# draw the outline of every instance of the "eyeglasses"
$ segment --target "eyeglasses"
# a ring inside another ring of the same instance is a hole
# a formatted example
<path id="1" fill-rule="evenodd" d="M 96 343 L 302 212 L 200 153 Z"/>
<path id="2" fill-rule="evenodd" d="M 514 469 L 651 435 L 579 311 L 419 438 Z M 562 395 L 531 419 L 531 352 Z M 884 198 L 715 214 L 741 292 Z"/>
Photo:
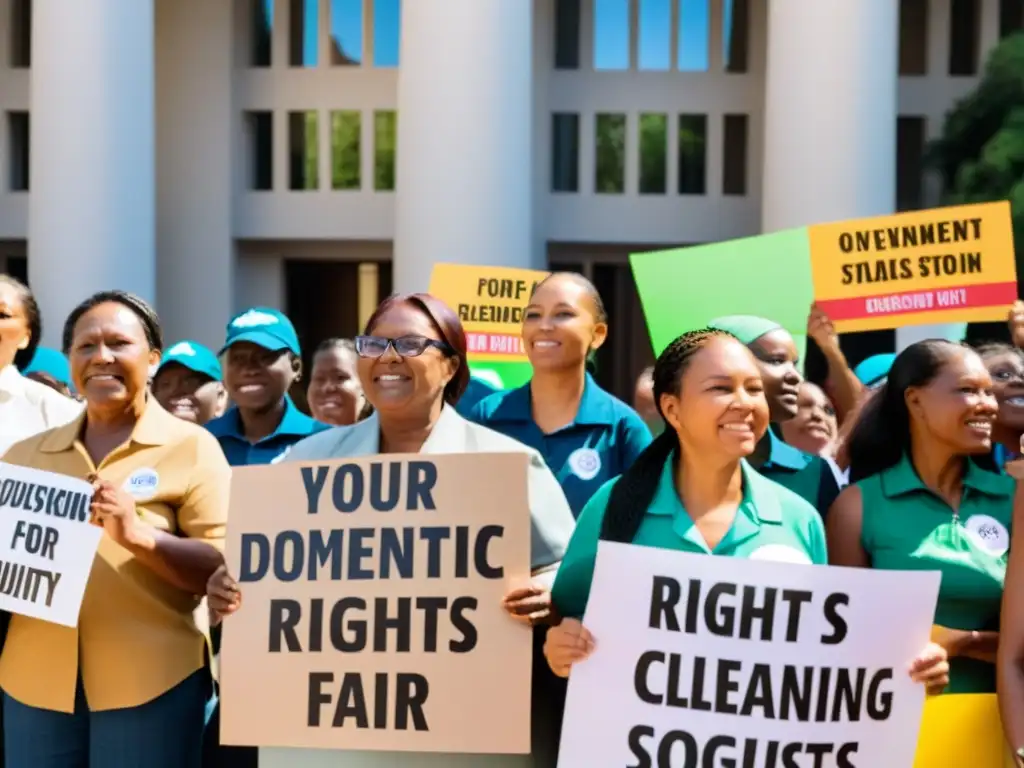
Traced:
<path id="1" fill-rule="evenodd" d="M 409 335 L 397 338 L 391 338 L 372 336 L 356 336 L 355 341 L 356 350 L 359 357 L 370 358 L 378 358 L 383 356 L 390 346 L 399 357 L 416 357 L 421 355 L 430 347 L 436 348 L 446 355 L 450 355 L 454 352 L 447 343 L 416 335 Z"/>

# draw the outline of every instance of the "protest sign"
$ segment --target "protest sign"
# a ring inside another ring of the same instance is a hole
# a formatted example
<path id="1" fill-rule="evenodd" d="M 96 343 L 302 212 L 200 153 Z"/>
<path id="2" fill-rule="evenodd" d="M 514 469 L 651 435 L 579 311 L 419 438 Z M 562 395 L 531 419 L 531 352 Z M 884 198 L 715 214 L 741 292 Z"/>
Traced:
<path id="1" fill-rule="evenodd" d="M 636 767 L 736 765 L 751 768 L 782 766 L 829 768 L 906 768 L 913 764 L 925 688 L 910 681 L 906 666 L 927 644 L 939 588 L 939 573 L 837 568 L 689 554 L 674 551 L 601 542 L 584 623 L 596 637 L 593 656 L 572 668 L 558 766 L 627 765 Z"/>
<path id="2" fill-rule="evenodd" d="M 719 243 L 630 255 L 630 262 L 655 354 L 660 354 L 670 342 L 684 332 L 704 327 L 715 318 L 732 315 L 755 315 L 777 322 L 789 331 L 796 341 L 801 360 L 804 356 L 808 314 L 813 298 L 806 229 L 794 229 L 761 236 Z"/>
<path id="3" fill-rule="evenodd" d="M 241 609 L 225 621 L 221 659 L 222 743 L 260 746 L 429 752 L 529 753 L 532 632 L 505 615 L 500 603 L 511 582 L 529 577 L 530 526 L 526 454 L 383 455 L 354 461 L 300 462 L 234 470 L 226 556 L 244 597 Z"/>
<path id="4" fill-rule="evenodd" d="M 93 494 L 91 486 L 84 481 L 53 473 L 0 462 L 0 610 L 31 617 L 70 627 L 76 627 L 85 590 L 102 533 L 102 528 L 90 524 L 90 506 Z"/>
<path id="5" fill-rule="evenodd" d="M 841 332 L 889 328 L 912 325 L 983 321 L 1005 321 L 1008 309 L 1018 296 L 1010 203 L 1004 201 L 936 209 L 808 227 L 815 299 Z"/>
<path id="6" fill-rule="evenodd" d="M 449 264 L 436 264 L 432 270 L 430 292 L 456 310 L 467 334 L 469 364 L 475 370 L 485 370 L 499 378 L 503 388 L 512 388 L 527 382 L 532 372 L 521 338 L 523 314 L 534 286 L 550 273 L 539 271 L 504 267 Z"/>

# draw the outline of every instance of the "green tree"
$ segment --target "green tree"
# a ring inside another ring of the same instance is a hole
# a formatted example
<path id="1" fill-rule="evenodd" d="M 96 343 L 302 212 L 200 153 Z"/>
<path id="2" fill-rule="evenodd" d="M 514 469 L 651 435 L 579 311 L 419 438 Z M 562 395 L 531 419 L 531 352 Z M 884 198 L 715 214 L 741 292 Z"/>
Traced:
<path id="1" fill-rule="evenodd" d="M 1018 286 L 1024 276 L 1024 32 L 1006 38 L 992 51 L 977 89 L 956 104 L 947 116 L 942 135 L 929 146 L 926 163 L 940 173 L 945 191 L 945 202 L 949 204 L 973 203 L 1008 199 L 1011 203 L 1016 251 Z"/>

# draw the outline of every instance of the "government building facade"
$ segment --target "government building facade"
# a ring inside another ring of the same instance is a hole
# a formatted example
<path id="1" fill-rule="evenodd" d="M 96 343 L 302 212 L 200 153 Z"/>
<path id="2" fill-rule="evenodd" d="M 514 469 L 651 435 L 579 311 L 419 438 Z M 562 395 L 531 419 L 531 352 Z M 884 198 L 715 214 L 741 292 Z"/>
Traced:
<path id="1" fill-rule="evenodd" d="M 45 343 L 56 345 L 63 316 L 88 292 L 115 286 L 153 298 L 172 338 L 193 338 L 216 347 L 232 311 L 259 303 L 290 312 L 308 347 L 325 336 L 353 336 L 379 299 L 393 290 L 426 290 L 432 265 L 441 261 L 577 270 L 594 280 L 608 304 L 613 330 L 599 376 L 620 395 L 652 355 L 626 259 L 631 252 L 736 238 L 789 227 L 936 205 L 943 190 L 921 164 L 927 141 L 940 133 L 946 111 L 977 85 L 988 50 L 1024 23 L 1023 0 L 0 0 L 0 268 L 28 279 L 44 309 Z"/>

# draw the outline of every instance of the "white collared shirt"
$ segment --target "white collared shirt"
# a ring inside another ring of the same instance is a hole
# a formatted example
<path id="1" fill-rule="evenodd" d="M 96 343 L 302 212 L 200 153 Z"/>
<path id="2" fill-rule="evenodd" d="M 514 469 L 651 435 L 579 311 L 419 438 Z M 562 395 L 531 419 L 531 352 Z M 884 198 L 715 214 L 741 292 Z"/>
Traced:
<path id="1" fill-rule="evenodd" d="M 22 376 L 13 364 L 0 370 L 0 457 L 14 444 L 40 432 L 66 424 L 76 418 L 81 413 L 82 405 L 45 385 Z"/>

